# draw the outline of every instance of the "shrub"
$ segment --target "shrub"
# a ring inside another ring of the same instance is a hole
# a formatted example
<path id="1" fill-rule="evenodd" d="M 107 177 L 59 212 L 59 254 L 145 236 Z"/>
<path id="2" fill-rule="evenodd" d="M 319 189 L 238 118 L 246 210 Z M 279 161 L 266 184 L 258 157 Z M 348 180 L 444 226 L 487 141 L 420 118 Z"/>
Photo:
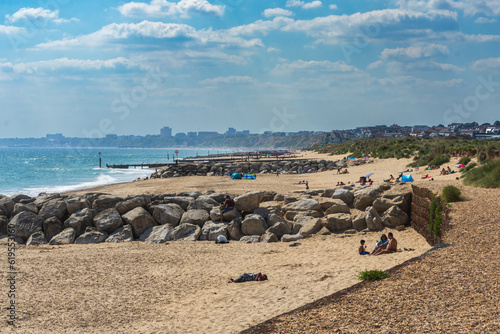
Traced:
<path id="1" fill-rule="evenodd" d="M 463 179 L 464 179 L 463 184 L 467 185 L 486 188 L 500 188 L 500 159 L 493 160 L 488 160 L 479 166 L 471 170 L 464 174 Z"/>
<path id="2" fill-rule="evenodd" d="M 360 280 L 377 280 L 384 279 L 390 276 L 387 272 L 378 270 L 367 270 L 360 272 L 356 277 Z"/>
<path id="3" fill-rule="evenodd" d="M 464 173 L 465 173 L 477 166 L 477 164 L 475 163 L 471 163 L 471 164 L 464 168 L 459 172 Z"/>
<path id="4" fill-rule="evenodd" d="M 442 198 L 447 202 L 456 202 L 460 200 L 461 198 L 461 190 L 454 186 L 447 186 L 443 188 L 443 194 Z"/>
<path id="5" fill-rule="evenodd" d="M 430 233 L 433 231 L 434 225 L 435 213 L 436 205 L 436 201 L 435 199 L 431 201 L 430 210 L 430 221 L 428 229 L 429 234 Z"/>
<path id="6" fill-rule="evenodd" d="M 439 236 L 440 232 L 440 226 L 442 221 L 442 217 L 441 213 L 442 211 L 442 207 L 440 204 L 436 209 L 436 217 L 434 223 L 434 236 L 437 237 Z"/>
<path id="7" fill-rule="evenodd" d="M 439 155 L 433 159 L 427 164 L 432 165 L 437 165 L 439 166 L 450 161 L 450 156 L 448 155 Z"/>
<path id="8" fill-rule="evenodd" d="M 471 160 L 472 159 L 468 157 L 464 157 L 460 159 L 458 163 L 461 164 L 463 164 L 464 166 L 468 166 L 467 165 Z"/>

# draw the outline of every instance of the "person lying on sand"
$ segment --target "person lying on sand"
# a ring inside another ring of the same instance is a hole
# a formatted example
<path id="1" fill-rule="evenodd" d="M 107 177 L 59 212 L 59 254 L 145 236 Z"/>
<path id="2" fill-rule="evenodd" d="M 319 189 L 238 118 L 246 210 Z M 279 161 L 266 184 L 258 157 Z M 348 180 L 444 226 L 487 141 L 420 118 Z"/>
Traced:
<path id="1" fill-rule="evenodd" d="M 263 274 L 259 272 L 260 273 L 245 273 L 239 276 L 239 277 L 235 279 L 229 278 L 231 279 L 227 282 L 230 283 L 236 283 L 252 281 L 262 281 L 267 280 L 267 275 Z"/>
<path id="2" fill-rule="evenodd" d="M 422 179 L 426 179 L 430 177 L 427 173 L 425 176 L 421 177 Z"/>
<path id="3" fill-rule="evenodd" d="M 372 253 L 372 255 L 378 255 L 386 253 L 393 253 L 398 251 L 397 246 L 397 241 L 393 236 L 392 232 L 388 233 L 388 235 L 389 240 L 385 248 L 382 247 Z"/>

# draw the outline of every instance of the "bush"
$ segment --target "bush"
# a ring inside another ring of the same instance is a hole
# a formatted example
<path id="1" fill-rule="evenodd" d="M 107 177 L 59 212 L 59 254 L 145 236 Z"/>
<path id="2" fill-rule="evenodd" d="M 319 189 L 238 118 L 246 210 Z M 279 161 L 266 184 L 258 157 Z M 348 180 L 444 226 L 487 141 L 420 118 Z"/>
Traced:
<path id="1" fill-rule="evenodd" d="M 357 278 L 360 280 L 377 280 L 384 279 L 390 276 L 391 275 L 387 273 L 384 271 L 376 270 L 372 270 L 368 271 L 367 270 L 360 272 L 357 276 Z"/>
<path id="2" fill-rule="evenodd" d="M 471 160 L 472 159 L 468 157 L 464 157 L 460 159 L 458 163 L 461 164 L 463 164 L 464 166 L 468 166 L 467 165 Z"/>
<path id="3" fill-rule="evenodd" d="M 431 165 L 435 165 L 439 166 L 450 161 L 450 156 L 448 155 L 439 155 L 433 159 L 427 164 Z"/>
<path id="4" fill-rule="evenodd" d="M 442 217 L 441 213 L 442 211 L 442 207 L 443 206 L 439 205 L 436 210 L 436 217 L 434 223 L 434 236 L 437 237 L 439 236 L 440 232 L 440 226 L 442 222 Z"/>
<path id="5" fill-rule="evenodd" d="M 477 164 L 476 163 L 472 163 L 466 167 L 460 170 L 462 171 L 459 172 L 464 173 L 465 173 L 477 166 Z"/>
<path id="6" fill-rule="evenodd" d="M 461 190 L 454 186 L 447 186 L 443 188 L 443 194 L 442 198 L 447 202 L 456 202 L 460 200 L 461 200 Z"/>
<path id="7" fill-rule="evenodd" d="M 436 205 L 436 201 L 435 199 L 431 201 L 430 210 L 430 221 L 428 229 L 429 234 L 430 233 L 433 231 L 434 225 L 435 213 Z"/>
<path id="8" fill-rule="evenodd" d="M 467 185 L 486 188 L 500 188 L 500 159 L 493 160 L 488 160 L 479 166 L 469 171 L 463 175 L 463 184 Z"/>

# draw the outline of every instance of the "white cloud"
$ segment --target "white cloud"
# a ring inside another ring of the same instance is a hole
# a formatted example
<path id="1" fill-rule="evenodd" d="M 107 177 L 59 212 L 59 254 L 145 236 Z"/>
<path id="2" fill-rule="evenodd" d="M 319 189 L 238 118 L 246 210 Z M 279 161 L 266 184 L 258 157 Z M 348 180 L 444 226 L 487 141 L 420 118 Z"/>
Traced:
<path id="1" fill-rule="evenodd" d="M 286 3 L 286 7 L 300 7 L 304 5 L 305 3 L 304 1 L 294 0 L 288 0 Z"/>
<path id="2" fill-rule="evenodd" d="M 415 71 L 426 72 L 430 71 L 435 72 L 461 72 L 466 69 L 450 64 L 446 64 L 440 63 L 433 61 L 423 60 L 425 61 L 418 61 L 409 63 L 396 61 L 392 61 L 386 64 L 386 68 L 387 72 L 392 73 L 415 72 Z"/>
<path id="3" fill-rule="evenodd" d="M 119 12 L 124 16 L 135 17 L 152 17 L 156 18 L 174 16 L 179 16 L 185 18 L 195 13 L 210 14 L 220 16 L 224 16 L 225 6 L 221 5 L 212 5 L 206 0 L 182 0 L 178 2 L 174 2 L 163 0 L 152 0 L 149 4 L 141 2 L 130 2 L 118 7 Z"/>
<path id="4" fill-rule="evenodd" d="M 25 28 L 10 26 L 0 25 L 0 34 L 11 35 L 19 34 L 24 32 L 25 30 Z"/>
<path id="5" fill-rule="evenodd" d="M 265 35 L 270 31 L 277 30 L 285 26 L 294 22 L 292 18 L 285 17 L 279 16 L 281 17 L 276 17 L 271 20 L 259 20 L 253 23 L 248 24 L 234 27 L 225 31 L 230 34 L 234 36 L 247 35 L 253 35 L 259 33 Z"/>
<path id="6" fill-rule="evenodd" d="M 38 24 L 45 22 L 53 22 L 57 24 L 70 22 L 79 20 L 75 18 L 70 19 L 70 20 L 59 18 L 59 10 L 54 10 L 54 11 L 42 8 L 43 7 L 33 8 L 28 8 L 22 8 L 15 13 L 11 15 L 5 15 L 6 21 L 10 23 L 14 23 L 22 21 L 36 22 Z"/>
<path id="7" fill-rule="evenodd" d="M 486 58 L 488 59 L 483 59 L 475 61 L 472 66 L 472 69 L 478 71 L 488 71 L 494 69 L 499 69 L 500 67 L 500 58 Z"/>
<path id="8" fill-rule="evenodd" d="M 371 70 L 374 69 L 379 68 L 383 63 L 383 61 L 379 60 L 377 61 L 376 61 L 372 63 L 370 63 L 367 67 L 367 69 Z"/>
<path id="9" fill-rule="evenodd" d="M 247 76 L 230 76 L 226 77 L 219 77 L 211 79 L 207 79 L 199 82 L 200 84 L 205 85 L 229 84 L 251 84 L 257 82 L 254 78 Z"/>
<path id="10" fill-rule="evenodd" d="M 310 9 L 322 7 L 322 2 L 318 0 L 307 3 L 306 3 L 301 7 L 304 9 Z"/>
<path id="11" fill-rule="evenodd" d="M 276 48 L 272 47 L 268 47 L 267 50 L 267 52 L 279 52 L 280 50 Z"/>
<path id="12" fill-rule="evenodd" d="M 334 10 L 338 9 L 338 6 L 335 4 L 330 4 L 329 7 L 329 9 Z"/>
<path id="13" fill-rule="evenodd" d="M 480 24 L 496 23 L 497 21 L 497 20 L 493 18 L 479 17 L 473 22 Z"/>
<path id="14" fill-rule="evenodd" d="M 404 86 L 408 86 L 412 88 L 417 87 L 427 88 L 431 87 L 440 88 L 453 88 L 464 87 L 466 84 L 463 79 L 453 79 L 445 81 L 434 81 L 422 79 L 411 76 L 399 76 L 387 78 L 377 79 L 378 83 L 384 86 L 393 86 L 397 87 Z"/>
<path id="15" fill-rule="evenodd" d="M 438 56 L 448 55 L 449 51 L 448 47 L 444 45 L 432 44 L 424 45 L 411 46 L 406 48 L 386 49 L 383 50 L 381 56 L 382 59 L 396 58 L 399 59 L 411 59 L 430 58 Z"/>
<path id="16" fill-rule="evenodd" d="M 276 73 L 303 72 L 315 72 L 319 73 L 330 72 L 354 72 L 359 70 L 353 66 L 347 64 L 343 61 L 332 62 L 328 61 L 308 61 L 298 60 L 290 63 L 285 63 L 277 65 L 273 71 Z"/>
<path id="17" fill-rule="evenodd" d="M 497 0 L 458 0 L 460 1 L 452 0 L 398 0 L 397 3 L 400 8 L 423 11 L 436 10 L 462 10 L 466 16 L 473 16 L 479 14 L 489 15 L 493 14 L 496 15 L 500 14 L 500 2 Z"/>
<path id="18" fill-rule="evenodd" d="M 284 16 L 290 16 L 294 15 L 292 11 L 280 8 L 271 8 L 264 10 L 263 15 L 263 16 L 267 17 Z"/>
<path id="19" fill-rule="evenodd" d="M 195 42 L 201 45 L 205 45 L 208 43 L 214 43 L 226 45 L 233 45 L 245 48 L 256 47 L 262 47 L 263 45 L 260 39 L 256 39 L 246 40 L 242 38 L 236 37 L 226 31 L 214 31 L 210 29 L 204 30 L 197 30 L 193 27 L 185 24 L 168 23 L 145 21 L 136 24 L 130 23 L 115 24 L 115 23 L 105 26 L 98 31 L 88 35 L 84 35 L 74 38 L 61 40 L 38 44 L 34 49 L 67 49 L 87 46 L 96 47 L 106 45 L 112 41 L 118 43 L 123 42 L 121 46 L 129 46 L 135 43 L 140 44 L 148 43 L 144 38 L 165 39 L 184 39 L 182 43 Z"/>

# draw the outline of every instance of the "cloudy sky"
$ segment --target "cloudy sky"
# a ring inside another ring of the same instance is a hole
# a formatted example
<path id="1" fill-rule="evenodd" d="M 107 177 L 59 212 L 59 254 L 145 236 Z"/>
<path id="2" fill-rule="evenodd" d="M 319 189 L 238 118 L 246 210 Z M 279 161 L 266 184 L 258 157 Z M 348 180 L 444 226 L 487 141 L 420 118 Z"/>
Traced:
<path id="1" fill-rule="evenodd" d="M 462 122 L 492 122 L 499 119 L 500 65 L 500 0 L 360 1 L 183 0 L 179 1 L 157 0 L 139 2 L 90 0 L 86 1 L 54 0 L 11 1 L 0 3 L 0 110 L 0 137 L 41 137 L 48 133 L 60 132 L 67 136 L 86 137 L 102 136 L 109 133 L 142 135 L 159 133 L 160 127 L 171 126 L 174 132 L 201 131 L 209 130 L 223 132 L 229 127 L 255 132 L 346 129 L 364 125 L 391 124 L 411 125 Z"/>

